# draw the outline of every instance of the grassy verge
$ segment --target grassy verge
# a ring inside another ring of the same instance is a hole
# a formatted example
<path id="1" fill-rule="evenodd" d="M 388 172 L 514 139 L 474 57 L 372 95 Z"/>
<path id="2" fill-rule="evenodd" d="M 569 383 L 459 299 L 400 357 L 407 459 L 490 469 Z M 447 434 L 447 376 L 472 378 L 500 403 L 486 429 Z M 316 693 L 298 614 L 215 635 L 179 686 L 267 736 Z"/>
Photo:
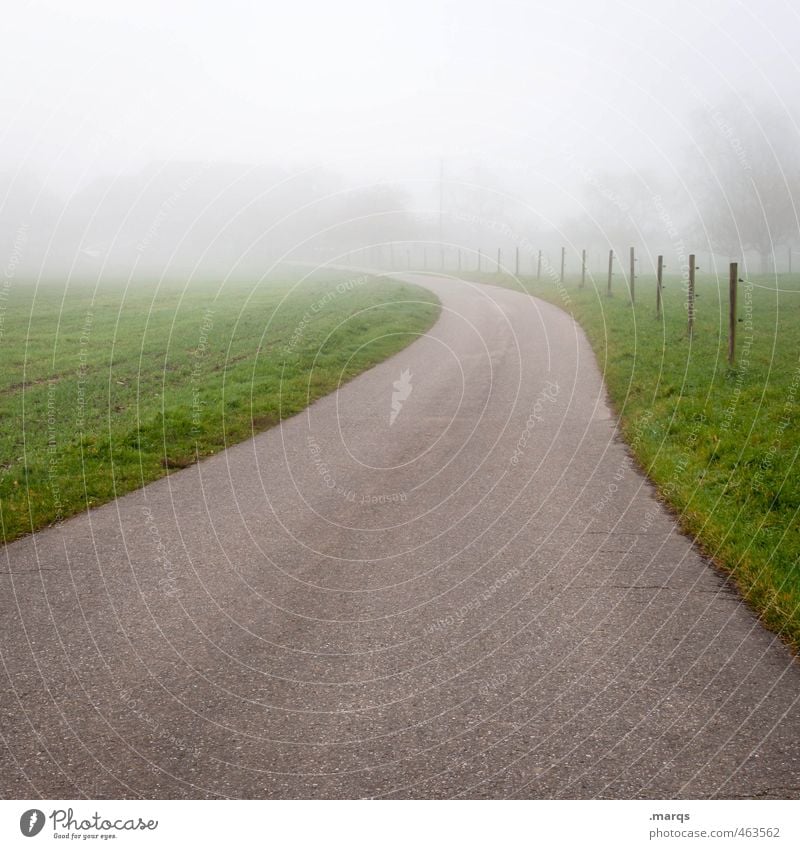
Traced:
<path id="1" fill-rule="evenodd" d="M 781 635 L 796 650 L 800 649 L 800 476 L 797 463 L 800 444 L 800 276 L 756 277 L 739 286 L 738 356 L 732 369 L 727 363 L 727 280 L 708 275 L 698 276 L 695 331 L 688 340 L 686 298 L 682 279 L 667 279 L 662 317 L 655 312 L 655 278 L 642 277 L 636 280 L 637 304 L 632 310 L 623 280 L 615 278 L 615 296 L 605 297 L 606 279 L 596 278 L 580 289 L 578 280 L 516 280 L 498 275 L 483 275 L 475 279 L 526 290 L 567 310 L 584 328 L 596 354 L 624 434 L 637 459 L 679 517 L 680 524 L 734 580 L 744 598 L 757 610 L 766 625 Z"/>
<path id="2" fill-rule="evenodd" d="M 5 542 L 134 489 L 279 422 L 352 377 L 408 345 L 433 324 L 440 311 L 434 295 L 415 286 L 338 273 L 302 282 L 201 284 L 69 285 L 12 281 L 0 306 L 0 529 Z"/>

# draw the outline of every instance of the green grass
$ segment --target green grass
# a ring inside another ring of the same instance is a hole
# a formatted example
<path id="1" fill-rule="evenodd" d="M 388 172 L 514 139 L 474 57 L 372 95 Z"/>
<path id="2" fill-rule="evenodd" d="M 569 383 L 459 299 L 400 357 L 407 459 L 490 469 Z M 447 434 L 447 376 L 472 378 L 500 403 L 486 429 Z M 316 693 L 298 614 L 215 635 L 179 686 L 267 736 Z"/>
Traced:
<path id="1" fill-rule="evenodd" d="M 440 309 L 434 295 L 416 286 L 341 274 L 318 275 L 305 282 L 172 284 L 140 283 L 128 286 L 107 282 L 98 286 L 14 281 L 0 295 L 0 528 L 5 542 L 130 491 L 294 415 L 347 380 L 408 345 L 433 324 Z M 360 281 L 350 288 L 340 285 L 348 280 Z"/>
<path id="2" fill-rule="evenodd" d="M 578 281 L 530 280 L 483 274 L 475 279 L 524 289 L 569 311 L 584 328 L 595 352 L 625 436 L 639 462 L 678 517 L 681 525 L 734 580 L 743 598 L 757 610 L 765 624 L 781 635 L 795 650 L 800 649 L 800 476 L 797 463 L 800 435 L 800 276 L 754 277 L 749 281 L 768 288 L 739 284 L 738 356 L 733 368 L 727 365 L 727 269 L 723 279 L 698 274 L 695 330 L 690 342 L 687 332 L 686 297 L 681 279 L 666 279 L 663 317 L 657 318 L 655 308 L 655 278 L 642 277 L 636 280 L 637 303 L 632 310 L 623 279 L 615 277 L 613 298 L 605 297 L 606 279 L 600 274 L 580 290 Z"/>

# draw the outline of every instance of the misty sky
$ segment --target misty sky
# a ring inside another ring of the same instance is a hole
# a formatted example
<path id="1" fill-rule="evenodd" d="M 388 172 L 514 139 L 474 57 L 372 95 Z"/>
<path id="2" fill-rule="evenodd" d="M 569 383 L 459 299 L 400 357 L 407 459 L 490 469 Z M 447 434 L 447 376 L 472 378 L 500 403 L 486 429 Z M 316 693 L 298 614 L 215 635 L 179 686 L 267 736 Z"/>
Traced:
<path id="1" fill-rule="evenodd" d="M 0 255 L 12 256 L 24 230 L 25 248 L 18 259 L 28 274 L 121 274 L 254 273 L 285 257 L 321 260 L 360 251 L 362 261 L 381 262 L 373 246 L 414 244 L 414 263 L 426 264 L 424 243 L 439 240 L 453 249 L 559 253 L 568 244 L 572 262 L 585 246 L 595 263 L 635 242 L 650 254 L 676 252 L 681 241 L 727 258 L 757 252 L 761 270 L 785 263 L 787 245 L 800 246 L 800 136 L 799 11 L 787 0 L 766 0 L 757 6 L 728 0 L 527 0 L 436 0 L 312 2 L 122 2 L 55 1 L 11 4 L 5 12 L 0 95 Z"/>
<path id="2" fill-rule="evenodd" d="M 256 3 L 73 2 L 16 3 L 5 8 L 0 105 L 5 116 L 0 151 L 3 169 L 30 168 L 63 192 L 98 174 L 134 170 L 152 160 L 205 158 L 249 162 L 279 162 L 295 167 L 319 163 L 369 178 L 424 178 L 441 152 L 450 163 L 480 161 L 492 169 L 557 169 L 566 149 L 592 165 L 614 167 L 669 158 L 674 144 L 685 140 L 688 115 L 736 91 L 788 104 L 796 96 L 798 11 L 782 0 L 768 0 L 751 9 L 739 2 L 613 2 L 570 0 L 554 2 L 488 2 L 435 0 Z"/>

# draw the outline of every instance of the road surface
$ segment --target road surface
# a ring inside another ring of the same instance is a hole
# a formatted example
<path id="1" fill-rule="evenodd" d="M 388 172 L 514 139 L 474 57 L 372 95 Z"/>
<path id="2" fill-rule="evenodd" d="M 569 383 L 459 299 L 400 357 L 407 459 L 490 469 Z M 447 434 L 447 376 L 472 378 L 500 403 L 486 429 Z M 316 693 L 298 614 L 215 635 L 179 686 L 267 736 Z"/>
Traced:
<path id="1" fill-rule="evenodd" d="M 428 276 L 410 277 L 441 297 L 442 317 L 427 336 L 280 426 L 110 504 L 3 548 L 0 581 L 3 674 L 0 791 L 4 797 L 427 797 L 800 797 L 800 668 L 777 638 L 768 632 L 677 528 L 619 440 L 589 344 L 566 313 L 517 292 Z"/>

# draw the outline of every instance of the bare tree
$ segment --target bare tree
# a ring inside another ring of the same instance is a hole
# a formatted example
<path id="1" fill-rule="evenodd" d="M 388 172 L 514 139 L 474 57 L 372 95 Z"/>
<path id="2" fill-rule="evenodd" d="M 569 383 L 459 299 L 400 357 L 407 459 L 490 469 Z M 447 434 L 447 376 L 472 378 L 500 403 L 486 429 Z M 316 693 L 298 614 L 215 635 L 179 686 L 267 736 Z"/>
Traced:
<path id="1" fill-rule="evenodd" d="M 660 221 L 658 201 L 664 192 L 659 180 L 652 174 L 632 172 L 621 174 L 605 172 L 595 174 L 587 171 L 584 175 L 584 214 L 564 224 L 564 229 L 572 239 L 586 245 L 623 250 L 631 244 L 642 246 L 659 236 L 663 228 Z"/>
<path id="2" fill-rule="evenodd" d="M 698 226 L 706 235 L 712 249 L 736 256 L 750 250 L 757 251 L 761 259 L 761 271 L 767 271 L 773 259 L 776 245 L 796 243 L 798 235 L 798 216 L 797 201 L 800 196 L 800 149 L 797 129 L 787 116 L 761 107 L 749 109 L 738 101 L 730 101 L 721 107 L 695 116 L 693 126 L 694 144 L 689 153 L 689 174 L 699 215 Z"/>

